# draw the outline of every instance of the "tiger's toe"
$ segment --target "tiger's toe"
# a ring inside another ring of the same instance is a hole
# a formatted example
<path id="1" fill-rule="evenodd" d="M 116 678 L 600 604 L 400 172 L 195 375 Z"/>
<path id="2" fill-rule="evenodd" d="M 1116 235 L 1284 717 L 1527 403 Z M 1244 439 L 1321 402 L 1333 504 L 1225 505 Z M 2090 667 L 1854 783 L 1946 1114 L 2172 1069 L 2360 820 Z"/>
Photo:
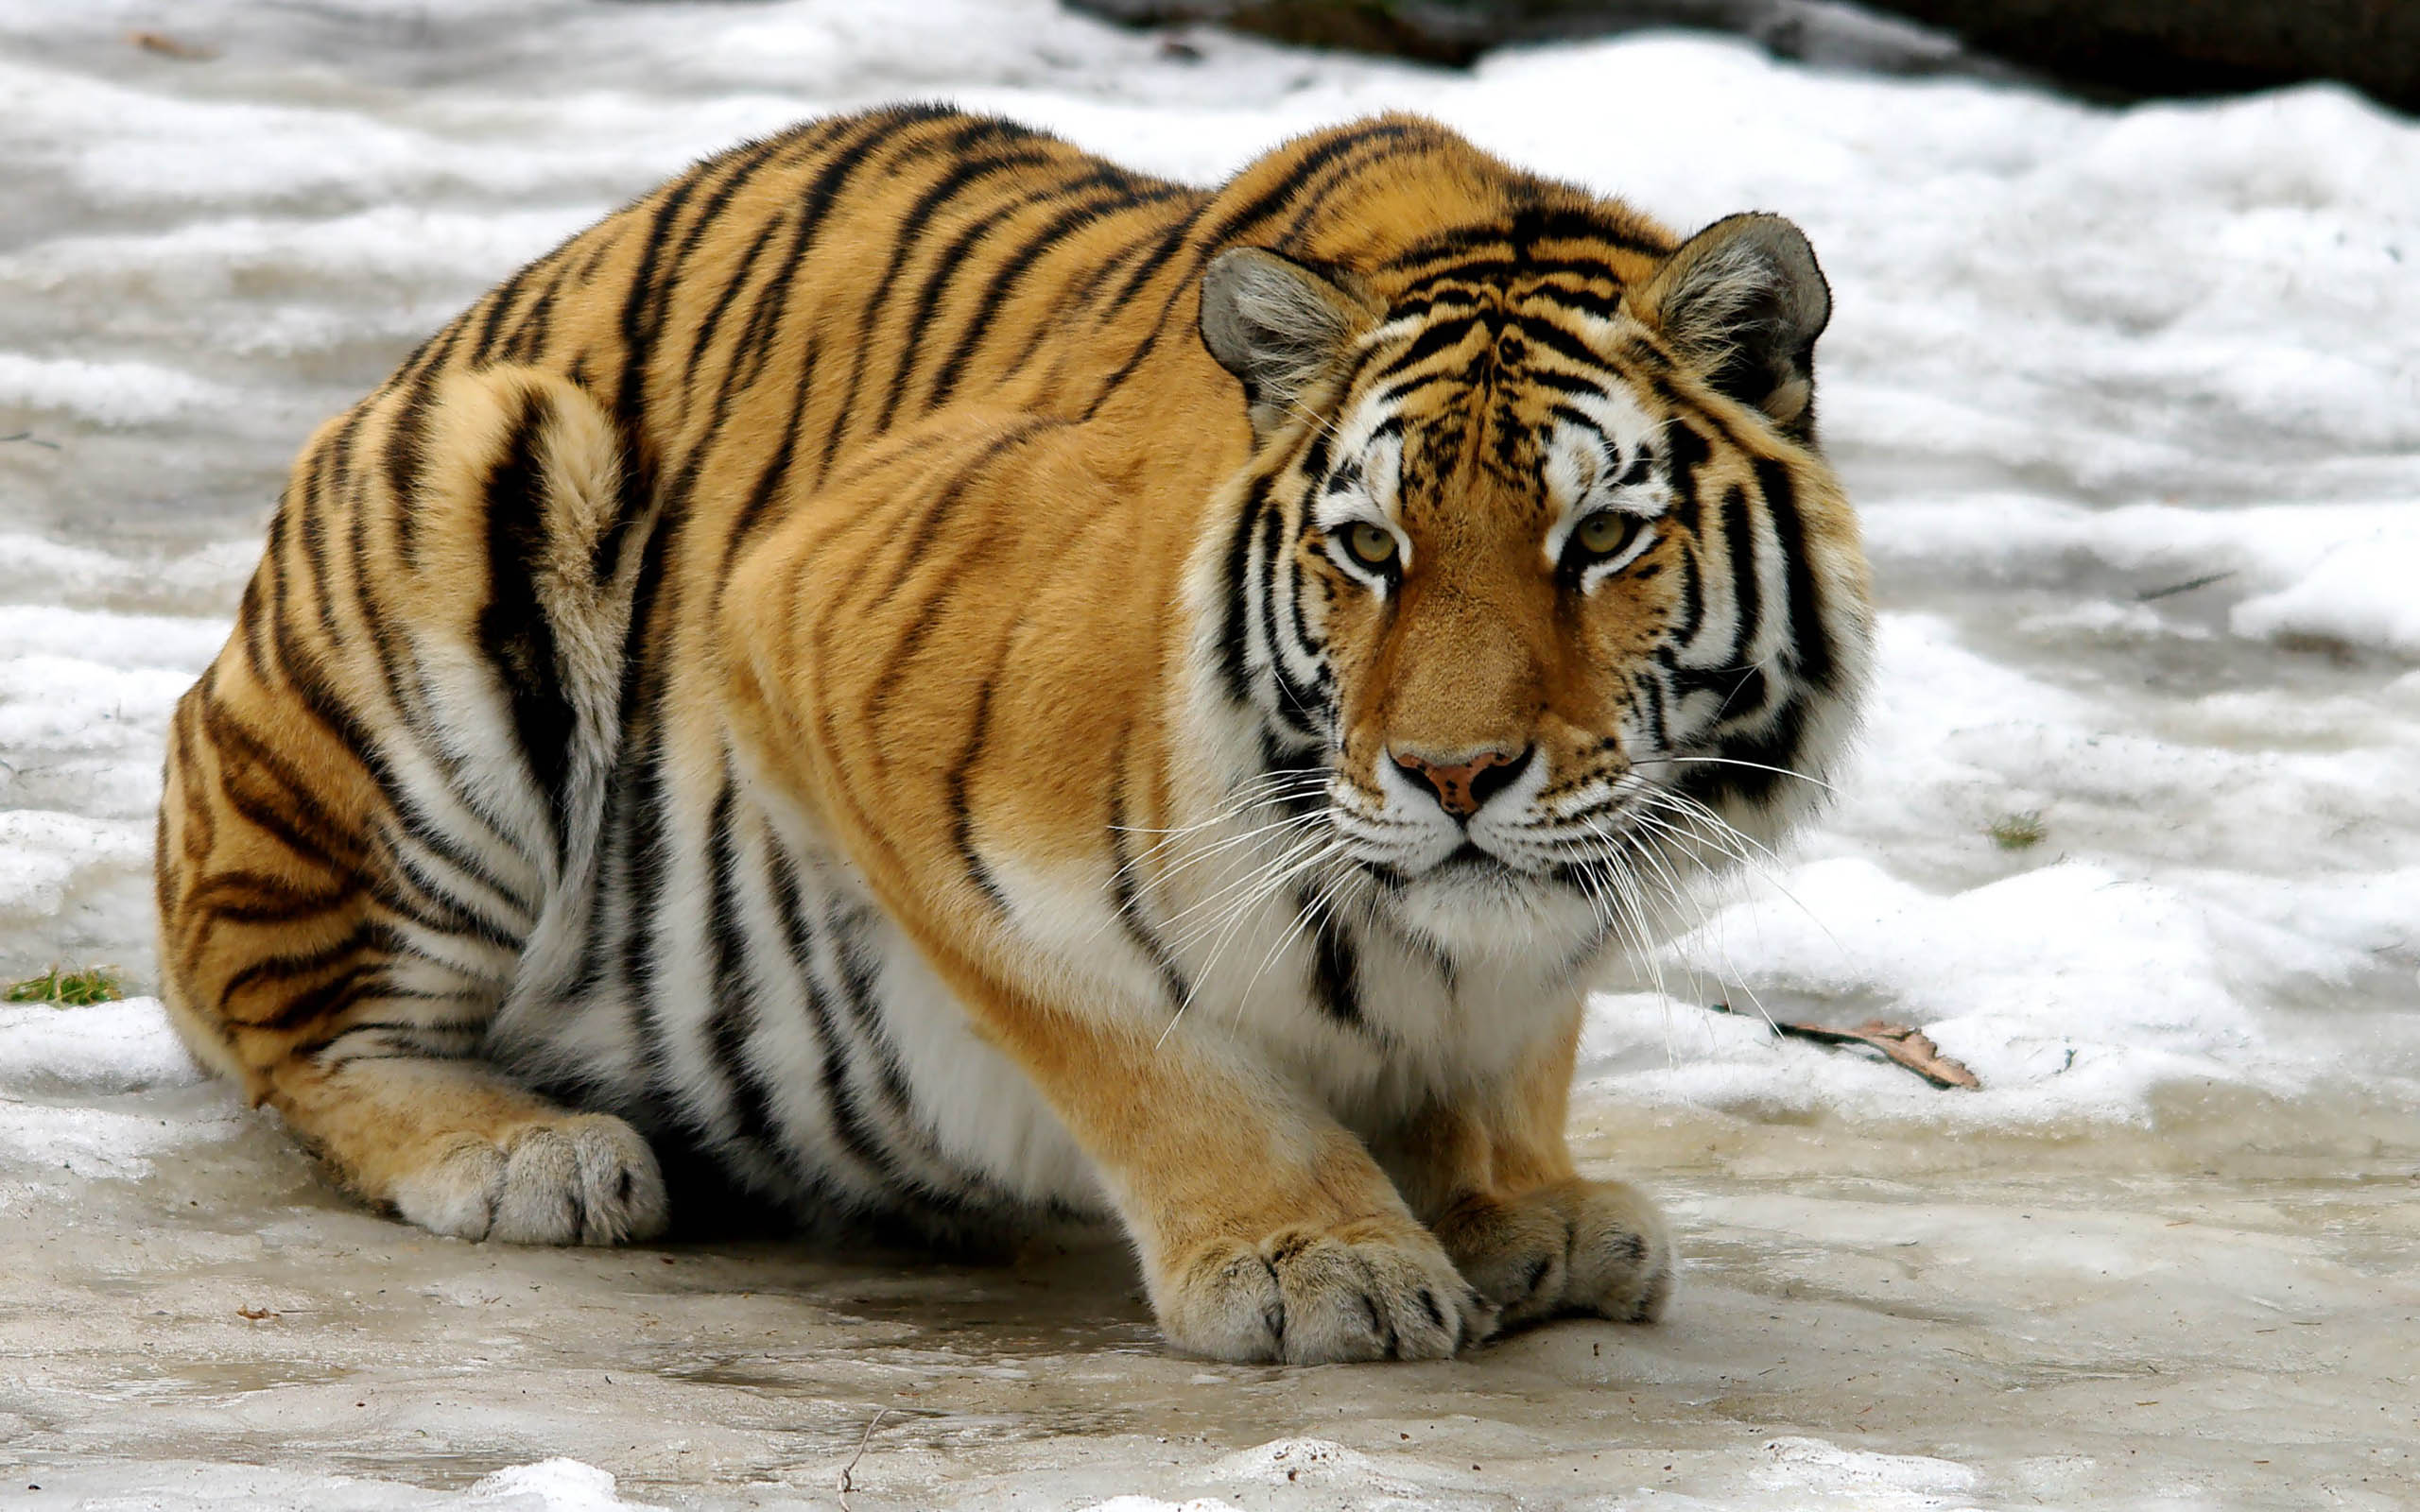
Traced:
<path id="1" fill-rule="evenodd" d="M 1281 1362 L 1301 1365 L 1351 1361 L 1443 1359 L 1491 1331 L 1494 1314 L 1426 1231 L 1366 1220 L 1327 1231 L 1288 1228 L 1252 1241 L 1213 1242 L 1190 1258 L 1162 1288 L 1161 1319 L 1170 1342 L 1194 1352 L 1237 1362 Z"/>
<path id="2" fill-rule="evenodd" d="M 470 1133 L 455 1136 L 436 1157 L 395 1184 L 390 1200 L 403 1218 L 436 1232 L 467 1239 L 550 1245 L 610 1245 L 659 1235 L 669 1218 L 666 1194 L 656 1158 L 631 1125 L 609 1114 L 585 1114 L 521 1125 L 494 1137 Z"/>
<path id="3" fill-rule="evenodd" d="M 1473 1197 L 1456 1205 L 1436 1224 L 1437 1236 L 1462 1274 L 1497 1310 L 1506 1328 L 1573 1314 L 1594 1314 L 1620 1321 L 1651 1321 L 1661 1315 L 1671 1291 L 1676 1260 L 1668 1227 L 1652 1201 L 1626 1184 L 1574 1179 L 1509 1198 Z"/>

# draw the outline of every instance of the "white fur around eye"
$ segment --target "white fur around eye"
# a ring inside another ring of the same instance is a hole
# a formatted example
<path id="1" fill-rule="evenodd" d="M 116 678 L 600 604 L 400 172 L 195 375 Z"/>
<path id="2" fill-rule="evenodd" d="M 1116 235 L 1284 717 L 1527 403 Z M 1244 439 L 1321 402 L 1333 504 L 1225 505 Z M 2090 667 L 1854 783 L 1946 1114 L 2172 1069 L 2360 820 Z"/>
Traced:
<path id="1" fill-rule="evenodd" d="M 1411 548 L 1409 539 L 1391 522 L 1371 512 L 1365 506 L 1338 513 L 1332 524 L 1322 510 L 1317 518 L 1326 555 L 1340 569 L 1382 596 L 1391 591 L 1396 577 L 1409 566 Z M 1368 525 L 1387 532 L 1395 541 L 1396 554 L 1392 565 L 1374 566 L 1360 559 L 1351 549 L 1348 534 L 1357 525 Z"/>
<path id="2" fill-rule="evenodd" d="M 1614 556 L 1589 565 L 1580 577 L 1580 586 L 1583 593 L 1592 591 L 1599 583 L 1628 567 L 1653 545 L 1659 533 L 1651 520 L 1642 525 L 1624 548 Z"/>

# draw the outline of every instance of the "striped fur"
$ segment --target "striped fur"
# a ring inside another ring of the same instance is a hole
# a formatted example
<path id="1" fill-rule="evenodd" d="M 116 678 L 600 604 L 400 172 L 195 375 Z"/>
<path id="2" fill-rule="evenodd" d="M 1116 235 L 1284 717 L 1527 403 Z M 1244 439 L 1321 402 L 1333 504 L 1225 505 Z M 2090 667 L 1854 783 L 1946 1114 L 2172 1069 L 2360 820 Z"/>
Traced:
<path id="1" fill-rule="evenodd" d="M 942 1233 L 1113 1218 L 1133 1242 L 1160 1321 L 1177 1346 L 1238 1360 L 1438 1356 L 1503 1324 L 1570 1312 L 1652 1316 L 1669 1285 L 1669 1244 L 1643 1196 L 1576 1177 L 1562 1130 L 1582 992 L 1609 963 L 1664 929 L 1688 881 L 1795 821 L 1844 738 L 1866 660 L 1868 608 L 1854 518 L 1814 446 L 1807 352 L 1829 306 L 1801 238 L 1770 216 L 1723 223 L 1685 244 L 1627 209 L 1510 169 L 1428 121 L 1386 116 L 1288 143 L 1213 192 L 1135 176 L 1004 121 L 909 107 L 818 122 L 703 163 L 512 275 L 302 451 L 230 644 L 176 712 L 161 816 L 158 884 L 166 997 L 196 1051 L 272 1108 L 363 1197 L 461 1237 L 601 1244 L 657 1232 L 671 1203 L 655 1152 L 697 1155 L 768 1212 L 893 1214 Z"/>

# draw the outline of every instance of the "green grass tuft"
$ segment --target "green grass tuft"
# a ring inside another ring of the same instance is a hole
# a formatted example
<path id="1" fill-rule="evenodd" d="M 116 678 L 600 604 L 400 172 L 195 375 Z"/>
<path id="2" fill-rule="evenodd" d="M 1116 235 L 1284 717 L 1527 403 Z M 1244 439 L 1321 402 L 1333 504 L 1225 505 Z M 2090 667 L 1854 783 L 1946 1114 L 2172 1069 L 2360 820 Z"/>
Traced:
<path id="1" fill-rule="evenodd" d="M 1985 832 L 2001 850 L 2014 851 L 2031 848 L 2046 838 L 2048 832 L 2041 814 L 2037 810 L 2001 816 L 1986 828 Z"/>
<path id="2" fill-rule="evenodd" d="M 6 1001 L 12 1004 L 50 1004 L 62 1006 L 86 1006 L 119 1000 L 126 994 L 113 967 L 95 966 L 73 971 L 55 967 L 39 976 L 19 981 L 7 988 Z"/>

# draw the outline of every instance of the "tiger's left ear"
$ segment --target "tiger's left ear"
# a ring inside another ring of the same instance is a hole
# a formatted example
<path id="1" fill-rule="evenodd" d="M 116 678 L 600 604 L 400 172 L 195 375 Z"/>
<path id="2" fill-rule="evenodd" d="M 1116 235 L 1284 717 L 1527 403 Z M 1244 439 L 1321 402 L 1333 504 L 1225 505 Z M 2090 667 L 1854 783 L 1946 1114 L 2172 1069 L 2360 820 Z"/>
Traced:
<path id="1" fill-rule="evenodd" d="M 1343 286 L 1307 266 L 1263 248 L 1234 248 L 1209 263 L 1201 283 L 1199 327 L 1204 345 L 1216 360 L 1243 384 L 1255 442 L 1262 442 L 1286 423 L 1308 387 L 1340 365 L 1351 340 L 1374 317 L 1368 306 Z"/>
<path id="2" fill-rule="evenodd" d="M 1765 412 L 1783 433 L 1803 441 L 1811 434 L 1813 416 L 1813 345 L 1831 317 L 1831 293 L 1805 234 L 1789 219 L 1767 214 L 1745 214 L 1720 219 L 1683 245 L 1628 301 L 1632 312 L 1661 334 L 1715 390 Z"/>

